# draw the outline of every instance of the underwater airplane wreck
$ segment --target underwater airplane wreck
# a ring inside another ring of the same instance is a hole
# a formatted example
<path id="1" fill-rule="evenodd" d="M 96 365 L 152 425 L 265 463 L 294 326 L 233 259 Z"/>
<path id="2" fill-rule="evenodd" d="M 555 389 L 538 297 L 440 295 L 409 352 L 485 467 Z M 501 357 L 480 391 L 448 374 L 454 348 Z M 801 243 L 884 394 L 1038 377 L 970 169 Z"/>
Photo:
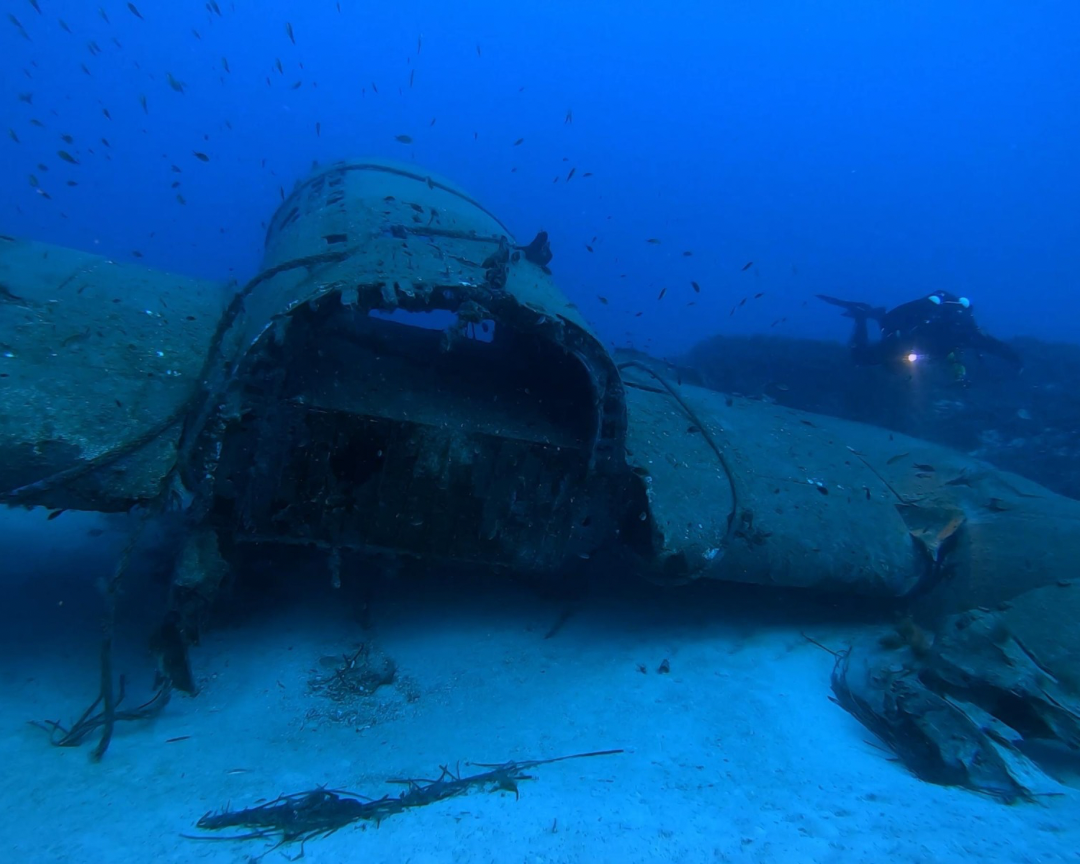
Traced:
<path id="1" fill-rule="evenodd" d="M 712 579 L 894 600 L 906 622 L 838 653 L 832 685 L 837 701 L 889 745 L 911 770 L 928 781 L 967 786 L 1010 801 L 1038 795 L 1044 778 L 1022 752 L 1023 739 L 1040 738 L 1080 746 L 1080 503 L 947 448 L 879 429 L 678 383 L 645 357 L 609 352 L 552 280 L 545 236 L 520 246 L 497 217 L 451 182 L 396 163 L 360 159 L 321 167 L 297 184 L 270 221 L 260 272 L 239 289 L 28 240 L 0 236 L 0 501 L 10 506 L 154 514 L 182 510 L 188 533 L 173 569 L 167 623 L 172 688 L 193 689 L 185 658 L 228 576 L 249 549 L 288 543 L 321 556 L 335 585 L 350 555 L 375 553 L 490 572 L 585 578 L 593 568 L 672 586 Z M 62 738 L 102 730 L 97 756 L 105 752 L 114 722 L 139 715 L 117 711 L 105 628 L 101 698 L 77 730 L 51 729 Z M 417 328 L 394 317 L 398 313 L 440 312 L 453 322 L 443 330 Z"/>

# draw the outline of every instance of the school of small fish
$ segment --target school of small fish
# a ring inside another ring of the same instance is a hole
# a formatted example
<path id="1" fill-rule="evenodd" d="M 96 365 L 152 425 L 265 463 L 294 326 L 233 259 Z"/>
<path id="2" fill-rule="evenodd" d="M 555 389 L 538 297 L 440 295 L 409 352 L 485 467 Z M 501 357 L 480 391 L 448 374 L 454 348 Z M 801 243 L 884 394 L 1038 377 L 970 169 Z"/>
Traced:
<path id="1" fill-rule="evenodd" d="M 49 0 L 26 0 L 27 17 L 25 21 L 14 12 L 8 12 L 7 19 L 19 37 L 34 44 L 57 38 L 73 40 L 67 51 L 71 56 L 82 56 L 77 65 L 84 75 L 93 79 L 104 63 L 127 64 L 123 45 L 118 37 L 109 33 L 116 27 L 115 21 L 125 17 L 132 22 L 122 33 L 152 25 L 156 16 L 149 6 L 146 15 L 134 2 L 105 4 L 97 8 L 96 16 L 104 25 L 89 21 L 81 25 L 75 24 L 75 7 L 68 8 L 69 19 L 51 17 Z M 33 113 L 37 113 L 33 83 L 37 80 L 38 62 L 33 59 L 23 73 L 32 84 L 17 93 L 17 101 L 25 106 L 18 114 L 32 113 L 19 122 L 15 112 L 9 112 L 8 138 L 15 146 L 28 147 L 30 139 L 37 140 L 42 134 L 55 134 L 64 147 L 60 149 L 49 148 L 64 166 L 50 165 L 45 157 L 37 165 L 38 174 L 28 174 L 29 185 L 40 199 L 53 200 L 43 179 L 52 166 L 76 170 L 97 159 L 111 160 L 111 145 L 108 137 L 97 137 L 102 149 L 65 131 L 50 133 L 50 124 L 62 120 L 56 110 L 51 110 L 48 124 Z M 188 96 L 189 87 L 205 87 L 209 79 L 197 84 L 182 80 L 167 69 L 148 70 L 132 59 L 126 74 L 139 79 L 141 92 L 132 93 L 131 104 L 120 104 L 120 96 L 115 96 L 116 104 L 98 104 L 97 109 L 108 124 L 113 120 L 113 110 L 130 117 L 153 118 L 152 106 L 160 106 L 166 99 Z M 281 52 L 279 56 L 266 57 L 266 74 L 259 73 L 267 87 L 275 87 L 275 79 L 287 78 L 281 85 L 291 90 L 300 90 L 306 86 L 316 89 L 318 82 L 309 78 L 297 54 L 303 47 L 303 37 L 311 28 L 295 27 L 291 20 L 278 24 L 279 44 L 268 43 L 267 48 Z M 217 0 L 206 0 L 202 9 L 203 20 L 199 26 L 190 28 L 191 51 L 207 55 L 211 49 L 200 47 L 212 40 L 203 38 L 221 20 L 236 13 L 231 2 L 224 11 Z M 162 158 L 171 168 L 164 176 L 176 205 L 185 205 L 187 201 L 181 189 L 183 169 L 175 163 L 184 161 L 185 156 L 163 154 Z M 407 83 L 396 88 L 400 97 L 417 84 L 417 69 L 425 38 L 422 33 L 416 38 L 415 53 L 410 52 L 404 59 L 408 68 Z M 208 164 L 213 170 L 216 157 L 210 132 L 202 132 L 198 149 L 188 146 L 187 153 L 199 163 Z M 216 72 L 218 86 L 226 87 L 235 69 L 228 56 L 216 49 L 208 62 Z M 575 186 L 594 176 L 592 171 L 578 172 L 577 165 L 564 165 L 551 181 L 564 186 L 579 178 Z M 712 280 L 683 278 L 690 292 L 686 297 L 686 306 L 694 306 L 698 295 L 718 279 L 714 276 Z M 415 129 L 392 136 L 393 141 L 406 148 L 423 142 L 421 132 Z M 505 142 L 509 153 L 520 153 L 526 159 L 533 148 L 527 147 L 525 135 Z M 732 306 L 729 315 L 733 316 L 749 302 L 764 297 L 763 291 L 749 291 Z M 603 240 L 599 234 L 583 245 L 588 253 L 603 257 Z M 360 98 L 380 95 L 376 81 L 370 81 L 369 85 L 357 85 Z M 655 302 L 663 301 L 678 283 L 673 277 L 671 284 L 660 285 Z M 645 245 L 664 248 L 664 237 L 645 237 Z M 233 130 L 231 119 L 224 119 L 215 134 L 227 134 Z M 79 181 L 73 177 L 55 178 L 71 190 L 79 185 Z M 312 121 L 315 136 L 321 138 L 324 126 L 323 118 Z M 571 127 L 575 119 L 573 110 L 566 109 L 562 125 Z M 733 266 L 731 270 L 745 273 L 755 266 L 753 261 L 748 261 L 739 268 Z M 475 62 L 483 61 L 484 53 L 481 44 L 475 44 Z M 260 160 L 260 168 L 276 176 L 265 157 Z M 646 314 L 644 309 L 624 310 L 637 319 Z M 284 186 L 272 180 L 282 201 L 286 196 Z M 694 255 L 694 250 L 681 250 L 680 258 L 691 259 Z M 609 306 L 609 296 L 597 295 L 598 303 Z M 771 326 L 776 327 L 788 319 L 782 317 L 774 320 Z M 337 14 L 342 14 L 342 2 L 335 2 L 334 7 Z M 132 257 L 143 258 L 141 250 L 132 250 Z M 432 117 L 426 128 L 435 127 L 437 118 Z M 472 131 L 472 141 L 479 141 L 479 131 Z M 510 173 L 517 173 L 519 165 L 512 164 Z M 24 122 L 32 130 L 25 130 L 17 125 Z M 725 289 L 732 284 L 725 279 Z M 622 273 L 619 278 L 627 278 L 628 274 Z M 571 160 L 562 157 L 563 164 Z"/>

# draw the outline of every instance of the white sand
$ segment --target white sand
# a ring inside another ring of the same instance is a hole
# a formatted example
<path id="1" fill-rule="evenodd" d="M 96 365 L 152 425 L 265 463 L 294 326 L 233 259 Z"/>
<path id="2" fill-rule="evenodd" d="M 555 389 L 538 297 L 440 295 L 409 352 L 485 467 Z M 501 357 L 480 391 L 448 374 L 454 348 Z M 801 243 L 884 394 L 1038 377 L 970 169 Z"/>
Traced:
<path id="1" fill-rule="evenodd" d="M 12 862 L 245 862 L 266 848 L 261 841 L 234 843 L 183 839 L 203 813 L 231 802 L 235 808 L 321 784 L 376 795 L 397 791 L 383 782 L 391 776 L 435 777 L 442 763 L 490 762 L 546 758 L 585 750 L 624 748 L 625 754 L 542 766 L 513 794 L 477 792 L 307 843 L 305 862 L 794 862 L 1059 862 L 1080 860 L 1080 794 L 1010 808 L 966 791 L 921 783 L 872 745 L 870 733 L 828 700 L 832 658 L 800 637 L 800 629 L 839 646 L 858 628 L 827 621 L 813 608 L 770 611 L 741 592 L 631 590 L 621 597 L 584 599 L 556 636 L 543 638 L 565 606 L 504 584 L 436 591 L 429 582 L 388 592 L 372 606 L 373 630 L 362 632 L 350 607 L 318 584 L 318 597 L 305 603 L 288 591 L 209 634 L 192 656 L 203 692 L 196 698 L 177 697 L 154 722 L 122 724 L 102 764 L 88 762 L 92 742 L 77 749 L 51 748 L 29 718 L 74 719 L 97 690 L 96 577 L 105 572 L 116 541 L 108 533 L 77 553 L 78 574 L 55 534 L 66 519 L 68 543 L 93 522 L 68 514 L 45 527 L 38 514 L 0 514 L 0 549 L 5 550 L 0 678 L 0 745 L 3 751 L 3 848 Z M 367 638 L 396 660 L 403 681 L 376 697 L 381 705 L 361 726 L 305 720 L 307 712 L 332 706 L 307 690 L 320 656 L 350 651 Z M 130 672 L 132 703 L 146 696 L 153 671 L 142 651 L 121 650 L 117 663 Z M 269 853 L 268 862 L 298 853 L 296 846 Z M 667 657 L 671 674 L 655 672 Z"/>

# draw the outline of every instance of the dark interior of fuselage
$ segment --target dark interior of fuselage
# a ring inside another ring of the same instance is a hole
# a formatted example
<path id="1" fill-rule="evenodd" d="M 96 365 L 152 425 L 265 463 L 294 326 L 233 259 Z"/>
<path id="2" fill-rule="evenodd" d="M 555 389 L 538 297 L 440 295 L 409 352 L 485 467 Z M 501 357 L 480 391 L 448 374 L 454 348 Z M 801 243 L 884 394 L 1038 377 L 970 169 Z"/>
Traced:
<path id="1" fill-rule="evenodd" d="M 237 541 L 305 543 L 328 548 L 364 549 L 530 571 L 552 569 L 571 556 L 586 557 L 613 531 L 609 507 L 595 500 L 602 492 L 588 470 L 598 422 L 596 403 L 588 374 L 578 359 L 553 341 L 496 322 L 464 323 L 450 315 L 450 326 L 438 329 L 372 314 L 337 302 L 299 308 L 259 341 L 240 370 L 241 409 L 225 430 L 214 486 L 213 522 Z"/>

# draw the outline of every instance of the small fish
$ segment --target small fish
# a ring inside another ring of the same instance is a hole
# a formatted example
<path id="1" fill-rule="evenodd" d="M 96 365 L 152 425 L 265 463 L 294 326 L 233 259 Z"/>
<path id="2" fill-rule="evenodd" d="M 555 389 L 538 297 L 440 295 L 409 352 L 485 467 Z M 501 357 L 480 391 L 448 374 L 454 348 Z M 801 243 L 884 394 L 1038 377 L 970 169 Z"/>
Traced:
<path id="1" fill-rule="evenodd" d="M 576 168 L 571 168 L 566 178 L 566 181 L 569 181 L 574 175 L 576 171 Z"/>
<path id="2" fill-rule="evenodd" d="M 180 181 L 175 181 L 171 184 L 171 188 L 174 189 L 178 188 L 181 184 L 180 185 Z"/>
<path id="3" fill-rule="evenodd" d="M 110 113 L 107 108 L 102 108 L 102 112 L 105 117 L 111 121 L 112 119 Z"/>
<path id="4" fill-rule="evenodd" d="M 695 281 L 691 281 L 691 284 L 693 289 L 695 293 L 700 293 L 700 288 L 699 284 Z"/>
<path id="5" fill-rule="evenodd" d="M 415 69 L 410 71 L 409 83 L 409 87 L 412 88 L 414 83 L 415 73 Z"/>
<path id="6" fill-rule="evenodd" d="M 33 92 L 26 92 L 24 93 L 18 93 L 18 100 L 27 104 L 32 104 L 33 98 Z"/>
<path id="7" fill-rule="evenodd" d="M 478 43 L 476 46 L 476 52 L 478 57 L 482 56 L 481 49 L 481 47 Z"/>
<path id="8" fill-rule="evenodd" d="M 185 85 L 183 82 L 179 81 L 172 76 L 172 74 L 167 72 L 166 75 L 169 86 L 175 91 L 184 94 L 185 92 Z"/>
<path id="9" fill-rule="evenodd" d="M 44 124 L 39 120 L 35 118 L 30 118 L 30 124 L 39 128 L 45 128 Z"/>
<path id="10" fill-rule="evenodd" d="M 207 9 L 211 10 L 220 17 L 222 17 L 221 11 L 216 1 L 214 0 L 210 0 L 207 4 Z"/>
<path id="11" fill-rule="evenodd" d="M 589 244 L 585 244 L 585 248 L 586 248 L 588 252 L 593 253 L 594 251 L 593 247 Z"/>
<path id="12" fill-rule="evenodd" d="M 291 89 L 295 89 L 293 90 L 299 89 L 302 85 L 302 81 L 298 80 L 291 85 Z"/>
<path id="13" fill-rule="evenodd" d="M 296 42 L 293 29 L 291 23 L 286 22 L 285 26 L 286 32 L 291 42 L 292 42 L 295 46 Z"/>
<path id="14" fill-rule="evenodd" d="M 657 245 L 661 244 L 661 240 L 657 238 L 647 238 L 646 242 L 653 245 Z"/>
<path id="15" fill-rule="evenodd" d="M 195 37 L 197 39 L 201 41 L 202 38 L 200 34 L 197 30 L 193 28 L 191 32 Z"/>
<path id="16" fill-rule="evenodd" d="M 133 250 L 131 254 L 136 258 L 142 258 L 144 254 L 140 252 L 142 251 L 137 250 Z"/>
<path id="17" fill-rule="evenodd" d="M 317 121 L 315 124 L 315 128 L 317 136 L 317 137 L 321 137 L 321 123 Z"/>
<path id="18" fill-rule="evenodd" d="M 922 463 L 914 463 L 913 465 L 918 471 L 923 472 L 931 473 L 935 472 L 935 468 L 931 465 Z"/>
<path id="19" fill-rule="evenodd" d="M 73 187 L 78 185 L 77 181 L 72 180 L 68 180 L 67 182 L 66 180 L 66 185 L 70 187 Z"/>
<path id="20" fill-rule="evenodd" d="M 222 59 L 222 64 L 223 68 L 226 73 L 231 73 L 230 67 L 227 58 L 223 56 Z"/>
<path id="21" fill-rule="evenodd" d="M 598 300 L 604 305 L 608 305 L 609 300 L 605 297 L 601 296 L 598 295 Z"/>
<path id="22" fill-rule="evenodd" d="M 42 11 L 37 1 L 38 0 L 29 0 L 30 3 L 37 13 L 42 15 Z"/>
<path id="23" fill-rule="evenodd" d="M 51 512 L 47 517 L 47 521 L 51 521 L 55 519 L 64 513 L 66 509 L 59 509 Z"/>
<path id="24" fill-rule="evenodd" d="M 741 268 L 742 272 L 747 270 L 752 266 L 754 262 L 752 261 L 751 261 L 747 263 Z"/>
<path id="25" fill-rule="evenodd" d="M 176 200 L 177 200 L 179 204 L 184 205 L 186 204 L 186 201 L 183 195 L 178 193 L 176 196 Z"/>
<path id="26" fill-rule="evenodd" d="M 174 743 L 190 739 L 192 737 L 189 735 L 184 735 L 171 738 L 165 740 L 165 743 Z"/>
<path id="27" fill-rule="evenodd" d="M 572 110 L 567 110 L 564 120 L 564 124 L 573 124 L 573 114 Z"/>
<path id="28" fill-rule="evenodd" d="M 80 63 L 80 67 L 84 74 L 92 78 L 92 75 L 85 63 Z"/>
<path id="29" fill-rule="evenodd" d="M 99 7 L 99 13 L 100 17 L 104 20 L 106 24 L 109 24 L 110 22 L 109 18 L 103 7 Z"/>
<path id="30" fill-rule="evenodd" d="M 198 159 L 203 162 L 209 162 L 210 160 L 208 155 L 202 152 L 196 151 L 192 151 L 194 156 Z"/>
<path id="31" fill-rule="evenodd" d="M 145 114 L 148 114 L 148 107 L 147 98 L 144 94 L 140 94 L 139 99 L 140 104 Z"/>
<path id="32" fill-rule="evenodd" d="M 374 93 L 377 94 L 379 92 L 375 82 L 372 82 L 371 86 Z"/>
<path id="33" fill-rule="evenodd" d="M 9 128 L 8 132 L 11 139 L 16 143 L 21 143 L 14 129 Z"/>
<path id="34" fill-rule="evenodd" d="M 68 24 L 62 19 L 58 19 L 58 21 L 60 28 L 71 35 L 72 32 Z"/>
<path id="35" fill-rule="evenodd" d="M 888 465 L 893 465 L 911 455 L 907 452 L 899 454 L 895 455 L 889 458 L 886 463 Z"/>
<path id="36" fill-rule="evenodd" d="M 413 143 L 413 139 L 408 135 L 404 134 L 399 135 L 395 136 L 395 140 L 403 144 L 409 144 Z"/>
<path id="37" fill-rule="evenodd" d="M 68 163 L 77 165 L 80 164 L 78 160 L 74 158 L 71 154 L 64 150 L 58 150 L 57 153 L 58 157 L 64 161 L 68 162 Z"/>
<path id="38" fill-rule="evenodd" d="M 666 286 L 661 289 L 657 298 L 657 300 L 661 300 L 665 295 L 667 290 Z"/>
<path id="39" fill-rule="evenodd" d="M 61 134 L 61 138 L 65 143 L 69 144 L 73 144 L 74 140 L 73 136 L 66 134 Z"/>
<path id="40" fill-rule="evenodd" d="M 30 174 L 28 177 L 28 181 L 31 188 L 38 188 L 39 184 L 38 178 L 34 174 Z"/>
<path id="41" fill-rule="evenodd" d="M 140 12 L 136 6 L 132 3 L 128 1 L 127 7 L 133 15 L 141 20 L 145 20 Z"/>
<path id="42" fill-rule="evenodd" d="M 523 143 L 525 139 L 523 138 L 519 138 L 514 142 L 513 146 L 519 146 Z"/>
<path id="43" fill-rule="evenodd" d="M 754 295 L 753 299 L 758 299 L 764 296 L 764 292 L 759 292 Z"/>

